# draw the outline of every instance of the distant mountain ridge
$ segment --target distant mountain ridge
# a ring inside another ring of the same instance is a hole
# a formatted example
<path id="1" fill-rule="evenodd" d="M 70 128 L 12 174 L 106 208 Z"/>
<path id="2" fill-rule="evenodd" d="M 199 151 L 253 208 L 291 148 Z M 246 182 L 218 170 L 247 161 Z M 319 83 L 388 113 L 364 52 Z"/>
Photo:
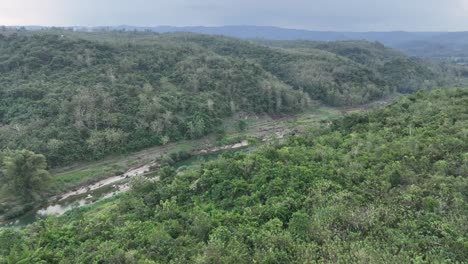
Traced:
<path id="1" fill-rule="evenodd" d="M 152 31 L 161 33 L 180 32 L 188 32 L 212 35 L 221 35 L 244 39 L 260 39 L 283 40 L 300 40 L 323 41 L 356 40 L 378 41 L 388 45 L 402 42 L 418 40 L 423 40 L 448 33 L 444 32 L 410 32 L 402 31 L 380 32 L 350 32 L 328 31 L 316 31 L 301 29 L 294 29 L 269 26 L 256 26 L 244 25 L 220 26 L 216 27 L 196 26 L 180 27 L 168 26 L 143 27 L 122 25 L 111 27 L 93 27 L 88 29 L 93 30 L 99 30 L 108 29 L 112 30 L 139 31 Z M 454 32 L 457 33 L 465 33 L 463 32 Z"/>
<path id="2" fill-rule="evenodd" d="M 138 27 L 121 26 L 115 28 L 122 30 L 148 30 L 161 33 L 178 32 L 188 32 L 212 35 L 221 35 L 244 39 L 294 40 L 325 41 L 364 40 L 374 42 L 380 42 L 387 46 L 397 49 L 411 56 L 426 57 L 468 57 L 468 32 L 410 32 L 402 31 L 380 32 L 345 32 L 323 31 L 315 31 L 295 29 L 290 29 L 267 26 L 231 26 L 209 27 L 181 27 L 163 26 L 142 28 Z"/>
<path id="3" fill-rule="evenodd" d="M 399 50 L 411 56 L 431 58 L 459 58 L 464 59 L 468 58 L 468 32 L 410 32 L 402 31 L 380 32 L 346 32 L 324 31 L 315 31 L 300 29 L 292 29 L 269 26 L 261 26 L 239 25 L 210 27 L 204 26 L 190 26 L 186 27 L 164 26 L 150 26 L 146 27 L 138 26 L 122 25 L 118 26 L 78 27 L 69 27 L 76 31 L 101 31 L 105 30 L 118 31 L 148 31 L 161 33 L 184 32 L 188 32 L 211 35 L 220 35 L 243 39 L 293 40 L 324 41 L 363 40 L 374 42 L 380 42 L 385 45 Z M 40 30 L 48 27 L 34 26 L 24 26 L 28 30 Z"/>

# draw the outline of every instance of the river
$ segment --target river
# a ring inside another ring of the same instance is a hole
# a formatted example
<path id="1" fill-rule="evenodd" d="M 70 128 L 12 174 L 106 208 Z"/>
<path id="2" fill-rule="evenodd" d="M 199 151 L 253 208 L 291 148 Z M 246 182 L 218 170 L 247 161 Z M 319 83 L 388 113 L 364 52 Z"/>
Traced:
<path id="1" fill-rule="evenodd" d="M 21 227 L 27 225 L 51 215 L 61 215 L 73 209 L 85 206 L 91 205 L 98 201 L 109 198 L 119 193 L 125 192 L 130 189 L 130 179 L 139 176 L 143 176 L 150 171 L 150 168 L 157 163 L 152 163 L 131 169 L 121 175 L 110 177 L 89 185 L 83 186 L 75 190 L 67 192 L 51 198 L 49 204 L 41 208 L 33 210 L 17 218 L 12 219 L 0 225 L 0 227 Z M 250 151 L 255 147 L 246 148 L 248 144 L 247 140 L 237 144 L 209 149 L 205 151 L 196 152 L 194 156 L 173 165 L 176 169 L 185 166 L 190 166 L 214 159 L 223 153 L 227 152 Z"/>

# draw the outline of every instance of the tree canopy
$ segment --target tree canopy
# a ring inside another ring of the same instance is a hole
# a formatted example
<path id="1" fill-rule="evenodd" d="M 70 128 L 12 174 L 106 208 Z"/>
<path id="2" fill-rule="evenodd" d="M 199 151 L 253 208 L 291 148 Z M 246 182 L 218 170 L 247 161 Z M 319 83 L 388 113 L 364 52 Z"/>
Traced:
<path id="1" fill-rule="evenodd" d="M 455 73 L 449 73 L 376 44 L 361 42 L 319 44 L 309 43 L 305 48 L 299 43 L 294 46 L 268 46 L 228 38 L 186 34 L 167 34 L 116 32 L 85 33 L 55 30 L 46 30 L 37 32 L 21 31 L 0 33 L 0 147 L 14 149 L 28 149 L 45 155 L 52 167 L 79 160 L 98 159 L 109 154 L 126 152 L 187 138 L 196 138 L 216 130 L 224 118 L 240 111 L 259 113 L 289 113 L 303 110 L 318 101 L 326 104 L 339 106 L 365 103 L 395 92 L 408 92 L 444 84 L 457 79 Z"/>
<path id="2" fill-rule="evenodd" d="M 134 182 L 132 190 L 116 199 L 93 207 L 74 211 L 62 218 L 51 218 L 34 224 L 23 230 L 0 230 L 0 243 L 0 259 L 4 261 L 34 260 L 52 263 L 278 263 L 462 263 L 468 259 L 468 192 L 468 112 L 468 92 L 465 88 L 420 93 L 402 98 L 389 106 L 368 112 L 353 114 L 312 130 L 306 135 L 290 138 L 286 142 L 264 147 L 252 153 L 227 154 L 216 160 L 203 164 L 199 169 L 180 171 L 165 169 L 160 181 L 140 179 Z"/>
<path id="3" fill-rule="evenodd" d="M 19 150 L 15 151 L 7 150 L 0 155 L 0 168 L 2 171 L 1 176 L 2 184 L 5 184 L 17 197 L 26 201 L 37 200 L 41 198 L 42 193 L 48 185 L 51 176 L 47 170 L 47 164 L 46 159 L 43 155 L 34 153 L 28 150 Z"/>

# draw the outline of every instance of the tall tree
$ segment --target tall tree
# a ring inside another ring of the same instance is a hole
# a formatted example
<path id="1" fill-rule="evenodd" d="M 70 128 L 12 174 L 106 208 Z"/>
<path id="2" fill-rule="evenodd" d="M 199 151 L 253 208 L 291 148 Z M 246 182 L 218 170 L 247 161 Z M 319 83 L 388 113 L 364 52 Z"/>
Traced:
<path id="1" fill-rule="evenodd" d="M 20 196 L 25 200 L 36 200 L 40 198 L 42 193 L 48 185 L 50 178 L 50 173 L 46 170 L 47 164 L 45 156 L 33 152 L 28 150 L 18 150 L 16 151 L 7 151 L 4 153 L 2 165 L 2 178 L 4 179 L 4 183 L 16 194 Z"/>

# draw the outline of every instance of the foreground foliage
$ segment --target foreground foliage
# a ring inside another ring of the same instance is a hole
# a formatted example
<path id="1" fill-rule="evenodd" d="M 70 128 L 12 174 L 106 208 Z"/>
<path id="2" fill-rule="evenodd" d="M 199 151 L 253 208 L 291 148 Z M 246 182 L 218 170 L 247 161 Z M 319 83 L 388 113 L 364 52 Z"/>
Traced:
<path id="1" fill-rule="evenodd" d="M 402 99 L 387 107 L 366 113 L 353 114 L 304 136 L 292 138 L 287 143 L 270 146 L 250 154 L 241 153 L 229 155 L 205 164 L 199 170 L 175 172 L 172 168 L 161 169 L 159 181 L 147 180 L 134 181 L 133 190 L 114 201 L 100 205 L 93 209 L 77 210 L 62 218 L 48 218 L 19 231 L 7 229 L 0 231 L 0 254 L 4 263 L 22 260 L 26 262 L 71 263 L 290 263 L 330 262 L 337 263 L 426 263 L 461 262 L 468 260 L 468 139 L 468 90 L 458 89 L 419 93 Z"/>

